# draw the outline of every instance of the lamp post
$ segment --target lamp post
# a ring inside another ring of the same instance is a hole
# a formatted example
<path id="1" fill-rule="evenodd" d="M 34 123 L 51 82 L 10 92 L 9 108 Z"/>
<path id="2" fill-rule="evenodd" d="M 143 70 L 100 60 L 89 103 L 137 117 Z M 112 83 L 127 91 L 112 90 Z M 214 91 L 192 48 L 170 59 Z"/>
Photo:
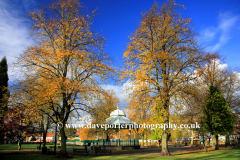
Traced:
<path id="1" fill-rule="evenodd" d="M 103 147 L 104 145 L 104 128 L 103 130 Z"/>
<path id="2" fill-rule="evenodd" d="M 57 125 L 58 127 L 57 122 L 57 115 L 61 114 L 58 112 L 58 107 L 57 110 L 54 114 L 53 112 L 53 115 L 51 115 L 56 117 L 55 124 L 56 124 L 55 129 L 55 139 L 54 150 L 54 154 L 56 154 L 56 150 L 57 138 Z"/>
<path id="3" fill-rule="evenodd" d="M 99 128 L 97 128 L 97 147 L 99 144 L 99 134 L 98 136 L 99 132 Z"/>
<path id="4" fill-rule="evenodd" d="M 130 131 L 130 147 L 131 145 L 131 129 Z"/>
<path id="5" fill-rule="evenodd" d="M 135 127 L 134 129 L 134 147 L 135 145 Z"/>
<path id="6" fill-rule="evenodd" d="M 120 123 L 119 125 L 119 147 L 120 145 Z"/>

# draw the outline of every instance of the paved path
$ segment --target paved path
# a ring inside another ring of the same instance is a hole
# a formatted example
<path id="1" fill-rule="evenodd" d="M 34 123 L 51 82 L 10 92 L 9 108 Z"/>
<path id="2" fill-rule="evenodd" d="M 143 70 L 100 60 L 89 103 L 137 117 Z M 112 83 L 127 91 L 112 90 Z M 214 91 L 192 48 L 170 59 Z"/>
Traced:
<path id="1" fill-rule="evenodd" d="M 118 150 L 112 149 L 112 155 L 138 155 L 155 154 L 159 154 L 161 152 L 161 148 L 153 147 L 155 148 L 142 148 L 138 149 L 124 150 Z M 192 152 L 201 151 L 197 148 L 192 148 L 189 146 L 186 146 L 182 147 L 169 147 L 169 151 L 170 153 L 183 152 L 188 152 L 190 151 Z M 70 155 L 71 154 L 73 153 L 72 149 L 67 149 L 67 151 Z M 90 155 L 94 155 L 95 153 L 95 151 L 91 150 L 89 152 Z"/>
<path id="2" fill-rule="evenodd" d="M 139 148 L 141 149 L 123 150 L 116 150 L 112 149 L 112 155 L 140 155 L 155 154 L 159 154 L 161 152 L 161 148 Z M 185 152 L 196 152 L 200 151 L 200 150 L 196 148 L 192 148 L 189 146 L 185 146 L 183 147 L 169 147 L 169 151 L 170 153 Z M 6 150 L 4 151 L 0 151 L 0 155 L 3 154 L 24 154 L 37 153 L 41 153 L 41 151 L 31 150 L 20 150 L 22 151 L 14 150 Z M 73 154 L 73 150 L 71 149 L 67 149 L 68 154 L 72 155 Z M 89 154 L 91 155 L 95 155 L 95 151 L 91 150 L 89 150 Z M 60 149 L 57 149 L 57 153 L 61 152 L 60 151 Z"/>

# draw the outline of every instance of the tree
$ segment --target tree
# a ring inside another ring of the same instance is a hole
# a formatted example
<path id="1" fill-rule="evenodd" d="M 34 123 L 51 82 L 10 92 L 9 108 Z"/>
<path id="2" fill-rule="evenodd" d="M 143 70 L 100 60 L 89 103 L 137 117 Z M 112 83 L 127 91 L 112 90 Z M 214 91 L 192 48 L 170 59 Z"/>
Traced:
<path id="1" fill-rule="evenodd" d="M 27 48 L 24 53 L 20 55 L 18 63 L 23 67 L 26 72 L 25 79 L 26 79 L 22 86 L 27 94 L 32 96 L 30 96 L 31 101 L 36 105 L 28 105 L 28 106 L 36 109 L 37 108 L 50 117 L 55 123 L 60 122 L 64 127 L 72 113 L 80 114 L 77 110 L 85 111 L 89 111 L 88 101 L 94 98 L 94 96 L 104 93 L 104 90 L 100 87 L 99 83 L 104 81 L 114 72 L 110 65 L 110 61 L 107 55 L 103 52 L 104 38 L 91 30 L 90 28 L 92 16 L 82 14 L 79 9 L 83 8 L 77 0 L 60 0 L 48 6 L 44 6 L 36 12 L 30 12 L 28 16 L 32 19 L 33 25 L 33 33 L 36 37 L 37 44 Z M 61 140 L 61 147 L 60 156 L 64 157 L 68 157 L 66 150 L 66 142 L 65 127 L 60 128 Z"/>
<path id="2" fill-rule="evenodd" d="M 117 103 L 119 103 L 119 99 L 117 99 L 116 94 L 111 90 L 106 90 L 105 96 L 98 96 L 90 102 L 91 104 L 90 114 L 91 116 L 92 124 L 105 124 L 106 122 L 105 120 L 110 117 L 110 113 L 117 108 Z M 102 129 L 98 128 L 92 128 L 89 130 L 84 130 L 87 131 L 89 136 L 90 134 L 92 138 L 93 136 L 94 135 L 99 134 L 100 129 L 101 130 L 103 131 Z M 105 134 L 108 135 L 112 132 L 111 129 L 109 129 L 104 131 Z"/>
<path id="3" fill-rule="evenodd" d="M 178 121 L 178 123 L 185 124 L 193 124 L 200 121 L 201 118 L 202 106 L 204 100 L 205 90 L 204 86 L 201 86 L 197 85 L 196 80 L 193 80 L 193 81 L 185 83 L 184 86 L 185 84 L 186 89 L 179 93 L 175 95 L 174 102 L 176 102 L 174 106 L 176 113 L 177 111 L 181 118 L 178 118 L 176 119 L 176 115 L 173 117 L 177 120 L 173 123 L 177 123 L 176 121 Z M 197 129 L 191 128 L 191 145 L 193 145 L 194 135 L 194 131 L 198 130 Z"/>
<path id="4" fill-rule="evenodd" d="M 18 145 L 18 150 L 21 150 L 22 141 L 27 137 L 25 136 L 33 135 L 31 134 L 41 133 L 41 131 L 37 126 L 34 121 L 32 121 L 31 115 L 28 115 L 28 113 L 24 112 L 24 108 L 26 107 L 19 105 L 13 107 L 8 109 L 5 119 L 5 127 L 6 137 L 12 139 L 12 140 L 17 139 Z"/>
<path id="5" fill-rule="evenodd" d="M 211 85 L 209 89 L 209 93 L 207 96 L 206 100 L 204 104 L 204 108 L 203 113 L 204 113 L 203 120 L 204 126 L 208 132 L 209 132 L 216 137 L 216 143 L 215 150 L 219 150 L 218 141 L 218 134 L 225 134 L 229 132 L 233 132 L 233 125 L 235 120 L 234 117 L 233 117 L 229 107 L 226 102 L 225 98 L 224 98 L 222 93 L 219 91 L 217 87 L 212 86 Z"/>
<path id="6" fill-rule="evenodd" d="M 104 123 L 107 118 L 109 118 L 111 112 L 117 108 L 117 103 L 119 103 L 119 99 L 117 98 L 115 92 L 111 90 L 106 90 L 104 96 L 96 96 L 96 98 L 91 101 L 90 100 L 91 106 L 90 112 L 92 120 L 96 123 L 101 124 L 99 123 Z"/>
<path id="7" fill-rule="evenodd" d="M 43 143 L 43 147 L 46 147 L 46 137 L 48 130 L 53 122 L 53 111 L 52 111 L 48 109 L 50 105 L 52 106 L 51 100 L 48 104 L 45 99 L 41 99 L 40 94 L 39 94 L 34 90 L 37 89 L 36 83 L 31 79 L 29 78 L 23 81 L 16 81 L 12 84 L 11 89 L 12 90 L 11 99 L 9 102 L 11 106 L 16 106 L 21 105 L 25 106 L 24 111 L 29 114 L 31 119 L 30 120 L 35 122 L 38 123 L 41 133 L 40 133 L 43 138 L 40 144 L 40 149 Z M 23 113 L 22 112 L 21 110 L 15 110 L 15 112 L 19 111 L 18 115 L 19 114 Z M 22 119 L 22 122 L 25 123 L 25 121 L 30 121 L 27 119 Z M 39 82 L 38 85 L 44 86 L 44 83 Z M 49 97 L 50 100 L 53 97 Z M 48 113 L 46 115 L 45 111 L 46 112 Z"/>
<path id="8" fill-rule="evenodd" d="M 0 144 L 4 143 L 3 142 L 4 136 L 4 117 L 7 110 L 8 101 L 10 93 L 9 94 L 8 85 L 8 72 L 7 60 L 5 56 L 1 61 L 0 64 Z"/>
<path id="9" fill-rule="evenodd" d="M 149 84 L 150 88 L 141 92 L 148 92 L 158 103 L 159 107 L 155 107 L 163 110 L 163 117 L 164 123 L 169 124 L 169 108 L 171 105 L 171 98 L 180 91 L 186 89 L 183 84 L 192 79 L 195 70 L 205 64 L 207 60 L 211 58 L 211 55 L 203 51 L 197 44 L 195 36 L 196 35 L 192 30 L 190 25 L 191 23 L 190 19 L 185 19 L 181 17 L 179 13 L 176 12 L 178 8 L 173 0 L 169 0 L 166 4 L 165 2 L 160 9 L 156 3 L 154 3 L 152 8 L 147 12 L 143 14 L 142 21 L 136 31 L 131 37 L 124 55 L 125 64 L 127 65 L 123 78 L 130 78 L 132 81 L 135 88 L 141 88 L 142 84 Z M 164 130 L 162 137 L 162 155 L 169 155 L 167 143 L 167 136 L 168 130 Z"/>
<path id="10" fill-rule="evenodd" d="M 126 108 L 129 113 L 129 117 L 132 121 L 138 123 L 136 124 L 141 124 L 146 123 L 144 124 L 149 124 L 153 123 L 153 119 L 154 115 L 152 111 L 153 106 L 152 108 L 153 103 L 152 102 L 149 98 L 150 96 L 149 94 L 145 92 L 141 92 L 142 87 L 140 90 L 134 90 L 129 96 L 130 101 Z M 140 128 L 136 130 L 138 134 L 142 140 L 142 146 L 144 146 L 144 137 L 146 137 L 146 143 L 148 136 L 147 135 L 151 133 L 151 130 L 147 128 Z M 146 89 L 150 86 L 144 85 L 146 87 L 143 89 Z M 147 143 L 146 144 L 147 146 Z"/>
<path id="11" fill-rule="evenodd" d="M 80 131 L 79 136 L 81 140 L 81 141 L 86 140 L 95 140 L 96 139 L 96 135 L 94 132 L 94 135 L 92 131 L 91 130 L 93 129 L 89 128 L 87 128 L 86 126 L 80 129 Z"/>
<path id="12" fill-rule="evenodd" d="M 46 147 L 46 139 L 47 133 L 52 123 L 50 122 L 52 122 L 49 117 L 50 116 L 44 115 L 41 111 L 40 113 L 40 117 L 42 117 L 38 120 L 40 120 L 40 124 L 41 132 L 43 137 L 42 144 L 43 142 L 43 147 Z M 41 144 L 40 142 L 40 146 L 41 148 Z"/>
<path id="13" fill-rule="evenodd" d="M 222 93 L 224 97 L 227 102 L 227 104 L 230 108 L 232 113 L 236 119 L 236 124 L 240 124 L 239 120 L 240 110 L 239 106 L 240 102 L 239 96 L 240 86 L 239 70 L 237 69 L 233 69 L 225 64 L 224 65 L 223 60 L 217 59 L 210 60 L 206 65 L 201 68 L 197 70 L 196 74 L 200 74 L 202 76 L 200 76 L 194 81 L 194 85 L 198 88 L 198 95 L 193 99 L 197 99 L 198 103 L 199 101 L 202 107 L 206 97 L 203 96 L 207 94 L 210 86 L 212 85 L 218 88 L 221 93 Z M 227 146 L 229 141 L 226 140 L 226 144 Z M 205 97 L 203 98 L 198 98 L 196 97 Z M 228 135 L 226 135 L 226 139 L 228 138 Z M 199 96 L 199 92 L 200 93 L 202 94 Z"/>
<path id="14" fill-rule="evenodd" d="M 72 127 L 67 128 L 65 129 L 65 133 L 68 138 L 72 138 L 75 137 L 75 133 L 77 132 L 77 129 Z"/>
<path id="15" fill-rule="evenodd" d="M 30 141 L 36 141 L 37 140 L 35 136 L 32 136 Z"/>
<path id="16" fill-rule="evenodd" d="M 228 69 L 227 72 L 227 81 L 226 81 L 224 86 L 222 90 L 222 94 L 223 93 L 228 105 L 232 111 L 234 116 L 236 120 L 237 125 L 240 125 L 240 95 L 239 93 L 240 89 L 240 85 L 239 70 Z"/>

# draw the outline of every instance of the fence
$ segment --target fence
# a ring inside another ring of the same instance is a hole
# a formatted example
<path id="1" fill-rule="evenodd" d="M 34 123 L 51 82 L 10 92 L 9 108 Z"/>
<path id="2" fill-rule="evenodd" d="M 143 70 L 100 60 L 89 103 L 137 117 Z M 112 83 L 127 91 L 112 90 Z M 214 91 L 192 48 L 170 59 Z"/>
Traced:
<path id="1" fill-rule="evenodd" d="M 83 143 L 86 144 L 87 142 L 89 146 L 92 143 L 96 144 L 95 143 L 101 146 L 134 146 L 139 145 L 139 140 L 137 139 L 130 139 L 126 140 L 112 139 L 108 141 L 105 139 L 101 139 L 97 140 L 84 140 Z"/>

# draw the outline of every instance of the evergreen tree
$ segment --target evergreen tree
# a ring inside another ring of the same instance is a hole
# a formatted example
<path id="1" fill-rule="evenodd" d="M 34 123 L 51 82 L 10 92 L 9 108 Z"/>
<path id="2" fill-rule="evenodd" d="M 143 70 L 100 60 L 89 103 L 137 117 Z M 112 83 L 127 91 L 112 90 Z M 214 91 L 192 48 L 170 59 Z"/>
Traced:
<path id="1" fill-rule="evenodd" d="M 8 83 L 8 72 L 7 74 L 8 69 L 7 64 L 7 60 L 4 56 L 0 63 L 0 144 L 4 143 L 3 142 L 4 134 L 4 116 L 7 110 L 7 104 L 9 96 Z"/>
<path id="2" fill-rule="evenodd" d="M 222 134 L 223 135 L 233 131 L 233 125 L 235 120 L 234 117 L 233 117 L 229 107 L 226 102 L 225 98 L 224 98 L 222 93 L 219 91 L 217 87 L 211 86 L 210 86 L 209 90 L 209 94 L 206 98 L 206 100 L 204 104 L 203 111 L 204 115 L 203 116 L 203 121 L 205 129 L 213 135 L 215 135 L 216 141 L 215 150 L 217 150 L 219 149 L 218 144 L 218 134 Z"/>

